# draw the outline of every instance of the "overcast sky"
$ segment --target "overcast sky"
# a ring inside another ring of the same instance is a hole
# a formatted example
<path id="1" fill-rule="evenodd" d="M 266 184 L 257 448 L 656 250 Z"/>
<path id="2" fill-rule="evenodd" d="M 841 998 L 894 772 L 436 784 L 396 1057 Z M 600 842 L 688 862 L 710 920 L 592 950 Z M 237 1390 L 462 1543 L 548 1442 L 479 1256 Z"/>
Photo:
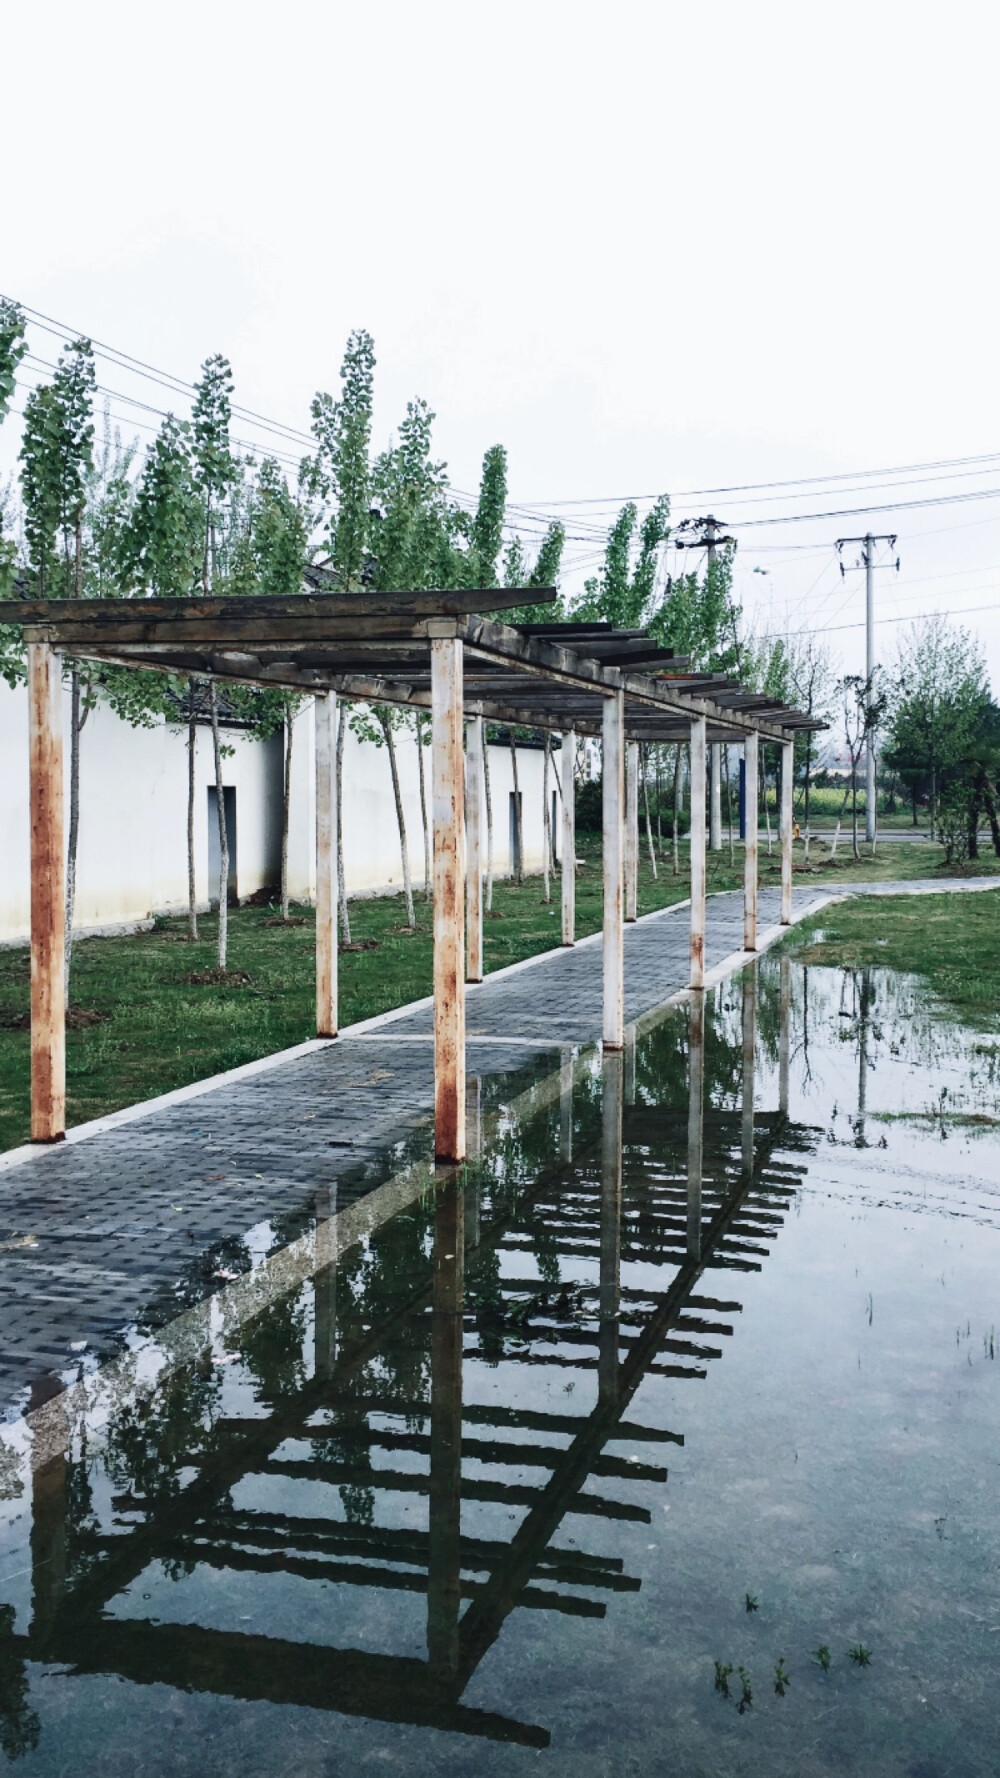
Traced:
<path id="1" fill-rule="evenodd" d="M 898 531 L 903 572 L 879 574 L 879 611 L 886 619 L 944 609 L 980 632 L 1000 682 L 1000 396 L 996 202 L 997 8 L 982 4 L 696 5 L 444 4 L 175 1 L 168 7 L 37 3 L 4 13 L 0 289 L 46 315 L 189 380 L 209 351 L 230 356 L 243 405 L 304 429 L 315 388 L 333 388 L 349 329 L 371 330 L 378 354 L 376 443 L 384 443 L 412 394 L 429 399 L 456 487 L 473 489 L 488 444 L 508 446 L 512 499 L 566 517 L 577 575 L 593 561 L 616 498 L 670 492 L 678 516 L 713 507 L 739 536 L 739 595 L 775 628 L 824 631 L 851 669 L 863 653 L 863 576 L 841 580 L 831 545 L 843 533 Z M 896 475 L 708 496 L 692 491 L 987 456 L 995 460 Z M 178 400 L 103 365 L 100 381 L 159 407 Z M 840 517 L 842 509 L 996 490 L 997 496 Z M 159 418 L 118 401 L 128 433 Z M 32 351 L 54 359 L 59 339 L 33 331 Z M 749 523 L 797 512 L 831 514 L 808 523 Z M 886 621 L 878 639 L 887 658 L 903 625 Z M 0 461 L 9 469 L 17 443 L 9 420 Z"/>

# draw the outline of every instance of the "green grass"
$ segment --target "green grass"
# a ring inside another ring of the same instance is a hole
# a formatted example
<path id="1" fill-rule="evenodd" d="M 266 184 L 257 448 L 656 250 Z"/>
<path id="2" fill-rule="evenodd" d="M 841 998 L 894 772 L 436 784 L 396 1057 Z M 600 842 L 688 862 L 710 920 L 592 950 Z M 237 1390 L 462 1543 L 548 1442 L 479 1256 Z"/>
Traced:
<path id="1" fill-rule="evenodd" d="M 250 975 L 250 985 L 240 987 L 194 986 L 187 978 L 214 965 L 215 919 L 201 919 L 201 941 L 188 944 L 183 920 L 163 920 L 150 933 L 78 942 L 74 952 L 73 1003 L 103 1015 L 101 1023 L 67 1033 L 68 1120 L 72 1125 L 274 1052 L 314 1035 L 314 923 L 311 909 L 296 910 L 305 924 L 288 927 L 269 925 L 274 910 L 246 907 L 230 913 L 229 967 Z M 418 896 L 416 932 L 401 931 L 405 914 L 400 896 L 352 903 L 352 937 L 378 947 L 341 955 L 339 1012 L 344 1026 L 430 993 L 432 961 L 430 909 Z M 0 1148 L 28 1139 L 29 1035 L 9 1025 L 29 1008 L 29 971 L 26 950 L 0 951 Z M 495 887 L 494 916 L 485 921 L 484 942 L 487 972 L 547 950 L 560 942 L 559 879 L 553 879 L 551 904 L 543 903 L 541 878 L 531 877 L 520 887 L 504 882 Z M 801 848 L 796 848 L 796 884 L 820 889 L 862 879 L 929 875 L 942 857 L 938 848 L 883 845 L 856 865 L 842 846 L 832 863 L 824 846 L 815 847 L 808 877 L 802 874 Z M 576 906 L 579 937 L 599 929 L 602 909 L 599 839 L 581 834 Z M 688 894 L 686 845 L 679 878 L 672 875 L 669 853 L 654 884 L 647 858 L 640 867 L 639 913 L 673 904 Z M 734 868 L 726 852 L 709 856 L 709 892 L 740 886 L 743 854 L 737 845 Z M 763 843 L 760 856 L 761 885 L 774 885 L 780 872 L 777 845 L 770 858 Z M 866 926 L 888 919 L 868 905 L 863 916 Z"/>
<path id="2" fill-rule="evenodd" d="M 800 962 L 852 969 L 872 965 L 922 975 L 935 996 L 975 1029 L 996 1030 L 1000 1024 L 1000 894 L 958 894 L 923 897 L 887 897 L 876 902 L 849 902 L 821 911 L 814 920 L 799 926 L 787 942 Z"/>

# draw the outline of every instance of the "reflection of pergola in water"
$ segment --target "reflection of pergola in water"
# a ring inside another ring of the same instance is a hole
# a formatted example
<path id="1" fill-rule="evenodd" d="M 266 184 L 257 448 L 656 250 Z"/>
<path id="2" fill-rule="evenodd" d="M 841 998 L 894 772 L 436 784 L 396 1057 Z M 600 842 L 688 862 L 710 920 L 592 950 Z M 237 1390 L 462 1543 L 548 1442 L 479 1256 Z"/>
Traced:
<path id="1" fill-rule="evenodd" d="M 697 1380 L 720 1351 L 705 1336 L 728 1334 L 740 1302 L 701 1293 L 705 1272 L 758 1272 L 785 1213 L 815 1134 L 787 1117 L 788 991 L 784 964 L 778 1110 L 753 1115 L 756 980 L 744 984 L 741 1109 L 704 1111 L 703 1002 L 693 1003 L 688 1119 L 636 1102 L 629 1054 L 604 1056 L 600 1139 L 573 1159 L 573 1067 L 566 1062 L 559 1113 L 561 1159 L 494 1219 L 482 1219 L 477 1191 L 440 1185 L 435 1200 L 433 1279 L 379 1325 L 351 1325 L 351 1304 L 336 1303 L 336 1267 L 316 1276 L 315 1376 L 265 1416 L 222 1420 L 213 1461 L 180 1491 L 119 1496 L 115 1510 L 131 1517 L 114 1532 L 85 1535 L 67 1572 L 68 1460 L 59 1456 L 35 1472 L 32 1541 L 35 1613 L 29 1634 L 10 1638 L 9 1655 L 245 1700 L 267 1700 L 544 1746 L 546 1730 L 462 1704 L 462 1693 L 515 1608 L 602 1617 L 602 1593 L 639 1589 L 618 1558 L 552 1544 L 564 1517 L 650 1522 L 647 1507 L 585 1490 L 589 1478 L 662 1483 L 667 1470 L 608 1452 L 614 1441 L 683 1443 L 679 1434 L 627 1421 L 626 1412 L 647 1376 Z M 260 1575 L 279 1573 L 322 1583 L 426 1593 L 428 1660 L 101 1614 L 156 1560 Z M 589 1414 L 463 1403 L 463 1345 L 483 1324 L 466 1300 L 484 1274 L 496 1292 L 495 1325 L 510 1332 L 529 1292 L 537 1302 L 518 1349 L 505 1342 L 505 1361 L 597 1374 L 597 1400 Z M 236 1485 L 263 1475 L 428 1497 L 428 1529 L 304 1517 L 233 1502 Z M 541 1234 L 569 1273 L 580 1260 L 596 1261 L 599 1283 L 543 1290 L 539 1281 L 500 1275 L 493 1256 L 532 1249 Z M 363 1373 L 396 1334 L 430 1357 L 430 1397 L 408 1400 Z M 463 1533 L 462 1502 L 493 1502 L 524 1513 L 509 1542 Z M 622 1288 L 622 1260 L 676 1266 L 668 1289 Z M 545 1481 L 484 1477 L 482 1464 L 547 1472 Z M 398 1468 L 372 1466 L 371 1451 L 404 1454 Z M 172 1455 L 178 1471 L 193 1460 L 181 1440 Z M 281 1454 L 288 1441 L 309 1446 L 308 1456 Z M 323 1444 L 340 1434 L 335 1456 Z"/>
<path id="2" fill-rule="evenodd" d="M 484 721 L 497 721 L 557 731 L 563 736 L 563 791 L 572 789 L 575 734 L 601 735 L 603 747 L 604 1044 L 613 1050 L 624 1042 L 624 920 L 635 919 L 638 854 L 638 749 L 641 741 L 691 742 L 691 987 L 704 983 L 706 746 L 715 740 L 744 744 L 748 786 L 758 783 L 758 739 L 781 746 L 782 921 L 790 921 L 793 749 L 795 733 L 823 725 L 722 675 L 696 673 L 643 632 L 597 624 L 507 625 L 475 613 L 549 601 L 552 588 L 474 591 L 164 600 L 26 601 L 6 604 L 3 621 L 23 625 L 29 645 L 32 914 L 32 1135 L 35 1140 L 58 1140 L 65 1128 L 64 943 L 65 870 L 59 652 L 103 662 L 313 693 L 317 699 L 317 1031 L 322 1036 L 337 1032 L 337 970 L 334 832 L 333 706 L 338 695 L 430 709 L 432 728 L 434 897 L 435 1145 L 439 1159 L 465 1158 L 465 982 L 482 980 L 482 837 Z M 572 795 L 563 796 L 563 943 L 574 942 L 575 839 Z M 745 949 L 757 948 L 757 802 L 747 821 Z"/>

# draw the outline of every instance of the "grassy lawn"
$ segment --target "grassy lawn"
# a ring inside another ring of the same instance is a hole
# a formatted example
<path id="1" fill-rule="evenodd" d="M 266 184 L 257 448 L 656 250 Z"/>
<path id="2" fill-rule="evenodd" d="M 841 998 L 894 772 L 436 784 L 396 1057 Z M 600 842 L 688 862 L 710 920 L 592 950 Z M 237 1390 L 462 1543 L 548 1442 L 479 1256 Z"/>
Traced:
<path id="1" fill-rule="evenodd" d="M 314 1035 L 314 927 L 312 909 L 295 909 L 302 925 L 273 925 L 273 910 L 246 907 L 230 913 L 229 968 L 251 978 L 243 986 L 198 985 L 188 978 L 213 967 L 215 919 L 203 918 L 199 943 L 186 942 L 183 919 L 160 920 L 154 930 L 128 937 L 79 941 L 74 952 L 73 1005 L 99 1015 L 99 1022 L 67 1032 L 68 1121 L 74 1124 L 266 1055 Z M 370 946 L 340 956 L 340 1009 L 343 1026 L 387 1010 L 431 992 L 431 910 L 418 896 L 416 932 L 405 931 L 402 898 L 386 897 L 352 903 L 352 939 Z M 29 1035 L 15 1024 L 29 1009 L 29 970 L 26 950 L 0 951 L 0 1149 L 28 1138 Z M 493 917 L 486 918 L 484 938 L 487 972 L 538 953 L 560 942 L 559 879 L 553 879 L 551 904 L 543 903 L 541 878 L 532 877 L 519 887 L 502 881 L 495 886 Z M 814 846 L 807 876 L 796 847 L 796 883 L 818 889 L 876 878 L 884 880 L 941 873 L 939 847 L 885 844 L 856 865 L 843 845 L 831 862 L 825 846 Z M 583 936 L 599 928 L 602 900 L 598 837 L 581 834 L 577 893 L 578 935 Z M 654 883 L 647 857 L 640 868 L 639 913 L 673 904 L 687 896 L 687 847 L 683 847 L 680 877 L 673 877 L 668 855 Z M 726 852 L 709 857 L 709 892 L 740 886 L 743 854 L 738 846 L 733 868 Z M 896 924 L 895 901 L 860 910 L 863 928 L 888 931 Z M 764 886 L 778 882 L 777 844 L 770 859 L 762 842 L 759 873 Z M 970 920 L 986 918 L 993 897 L 960 901 Z"/>
<path id="2" fill-rule="evenodd" d="M 786 943 L 800 962 L 852 969 L 872 965 L 923 975 L 933 993 L 971 1025 L 987 1031 L 1000 1028 L 1000 895 L 958 894 L 915 898 L 889 897 L 873 902 L 847 902 L 825 910 L 795 930 Z"/>

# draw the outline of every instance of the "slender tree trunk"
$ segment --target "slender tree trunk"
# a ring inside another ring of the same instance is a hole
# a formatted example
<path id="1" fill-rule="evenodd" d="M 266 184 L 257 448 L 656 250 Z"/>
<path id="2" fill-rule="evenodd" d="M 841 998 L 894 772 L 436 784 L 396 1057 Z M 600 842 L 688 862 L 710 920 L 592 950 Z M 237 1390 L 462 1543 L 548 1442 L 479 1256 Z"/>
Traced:
<path id="1" fill-rule="evenodd" d="M 768 786 L 765 756 L 765 747 L 760 747 L 763 801 L 764 805 L 768 856 L 772 855 L 772 832 L 770 819 L 768 795 Z"/>
<path id="2" fill-rule="evenodd" d="M 485 912 L 491 912 L 493 901 L 493 824 L 488 736 L 484 724 L 483 766 L 487 840 L 487 862 L 485 896 Z"/>
<path id="3" fill-rule="evenodd" d="M 732 869 L 734 865 L 734 832 L 729 753 L 728 743 L 723 748 L 722 754 L 724 767 L 726 794 L 728 830 L 728 839 L 729 861 Z"/>
<path id="4" fill-rule="evenodd" d="M 209 571 L 210 525 L 210 504 L 206 496 L 206 511 L 205 534 L 203 558 L 202 581 L 204 594 L 208 596 L 210 590 Z"/>
<path id="5" fill-rule="evenodd" d="M 415 927 L 415 914 L 408 851 L 404 811 L 400 788 L 393 730 L 389 719 L 380 715 L 379 719 L 387 745 L 395 804 L 400 846 L 407 920 L 409 927 Z"/>
<path id="6" fill-rule="evenodd" d="M 419 790 L 423 837 L 424 869 L 424 890 L 425 900 L 429 902 L 432 897 L 431 847 L 426 796 L 424 753 L 422 734 L 422 718 L 418 711 L 415 718 L 418 770 Z"/>
<path id="7" fill-rule="evenodd" d="M 523 843 L 516 743 L 511 729 L 509 736 L 513 783 L 513 806 L 514 816 L 513 821 L 514 855 L 512 861 L 512 872 L 515 883 L 519 885 L 523 882 Z"/>
<path id="8" fill-rule="evenodd" d="M 284 728 L 285 732 L 285 747 L 281 849 L 281 918 L 287 922 L 290 916 L 288 870 L 289 833 L 294 727 L 294 714 L 290 705 L 286 705 Z"/>
<path id="9" fill-rule="evenodd" d="M 930 836 L 932 840 L 937 836 L 937 776 L 936 761 L 932 759 L 931 768 L 930 824 Z"/>
<path id="10" fill-rule="evenodd" d="M 69 1009 L 70 983 L 75 906 L 80 807 L 80 775 L 79 771 L 81 720 L 81 701 L 79 668 L 74 664 L 71 670 L 70 775 L 70 799 L 67 856 L 65 919 L 65 1006 Z"/>
<path id="11" fill-rule="evenodd" d="M 852 754 L 852 834 L 853 856 L 856 862 L 860 860 L 860 854 L 858 842 L 858 829 L 857 766 L 858 762 Z"/>
<path id="12" fill-rule="evenodd" d="M 649 750 L 647 746 L 644 760 L 640 754 L 640 761 L 643 767 L 642 772 L 642 782 L 647 842 L 653 879 L 658 880 L 657 862 L 653 839 L 648 788 Z"/>
<path id="13" fill-rule="evenodd" d="M 188 940 L 194 941 L 198 940 L 195 858 L 196 745 L 197 728 L 196 719 L 196 695 L 195 682 L 191 678 L 188 689 L 188 743 L 187 856 L 188 878 Z"/>
<path id="14" fill-rule="evenodd" d="M 981 781 L 976 784 L 969 799 L 968 810 L 968 855 L 970 860 L 978 860 L 979 855 L 978 844 L 978 833 L 982 791 Z"/>
<path id="15" fill-rule="evenodd" d="M 82 506 L 76 513 L 75 534 L 75 554 L 74 593 L 76 598 L 81 598 L 83 593 L 83 551 L 82 547 L 83 533 L 83 511 Z"/>
<path id="16" fill-rule="evenodd" d="M 550 876 L 550 840 L 551 814 L 549 804 L 549 735 L 546 729 L 543 739 L 543 900 L 547 905 L 551 899 Z"/>
<path id="17" fill-rule="evenodd" d="M 987 777 L 984 783 L 984 799 L 990 825 L 993 845 L 996 856 L 1000 858 L 1000 821 L 998 817 L 995 787 Z"/>
<path id="18" fill-rule="evenodd" d="M 681 814 L 681 790 L 682 744 L 678 742 L 676 746 L 673 782 L 673 873 L 676 877 L 680 874 L 679 833 Z"/>
<path id="19" fill-rule="evenodd" d="M 228 931 L 228 890 L 229 856 L 227 827 L 226 823 L 221 741 L 216 683 L 213 678 L 209 683 L 209 692 L 216 788 L 217 813 L 220 849 L 218 929 L 217 966 L 220 972 L 225 972 L 227 965 Z"/>
<path id="20" fill-rule="evenodd" d="M 338 897 L 342 942 L 349 945 L 351 941 L 351 932 L 346 889 L 346 877 L 344 861 L 343 828 L 343 763 L 347 724 L 345 706 L 338 698 L 338 721 L 335 766 L 335 833 Z"/>
<path id="21" fill-rule="evenodd" d="M 657 745 L 655 753 L 656 792 L 657 832 L 657 849 L 661 857 L 663 853 L 662 818 L 662 749 Z"/>
<path id="22" fill-rule="evenodd" d="M 915 782 L 911 787 L 912 824 L 915 829 L 918 825 L 918 794 Z"/>

